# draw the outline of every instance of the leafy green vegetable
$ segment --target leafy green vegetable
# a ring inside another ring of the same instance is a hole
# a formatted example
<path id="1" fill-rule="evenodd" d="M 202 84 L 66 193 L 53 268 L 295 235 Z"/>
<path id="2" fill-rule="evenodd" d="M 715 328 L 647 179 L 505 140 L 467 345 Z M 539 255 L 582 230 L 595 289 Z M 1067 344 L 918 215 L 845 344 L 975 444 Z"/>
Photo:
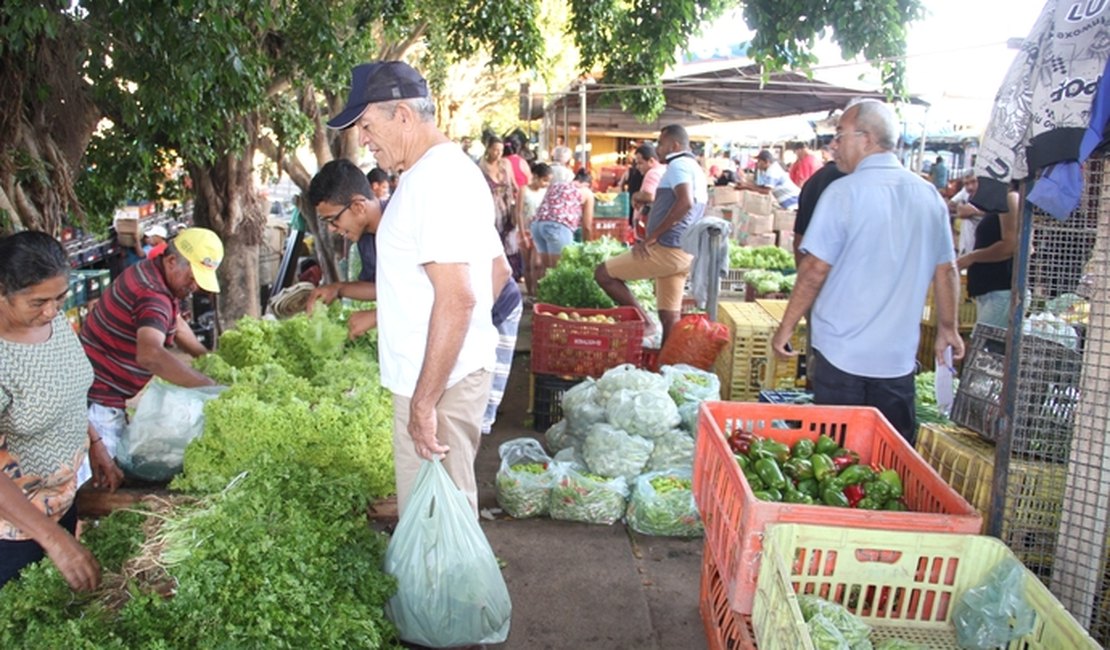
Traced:
<path id="1" fill-rule="evenodd" d="M 786 270 L 795 268 L 795 262 L 792 254 L 784 249 L 777 246 L 743 247 L 733 240 L 729 240 L 729 252 L 730 268 L 740 269 Z"/>
<path id="2" fill-rule="evenodd" d="M 561 262 L 555 268 L 548 270 L 537 286 L 537 298 L 540 302 L 567 307 L 607 309 L 616 305 L 603 291 L 594 278 L 594 270 L 579 266 L 567 265 Z"/>

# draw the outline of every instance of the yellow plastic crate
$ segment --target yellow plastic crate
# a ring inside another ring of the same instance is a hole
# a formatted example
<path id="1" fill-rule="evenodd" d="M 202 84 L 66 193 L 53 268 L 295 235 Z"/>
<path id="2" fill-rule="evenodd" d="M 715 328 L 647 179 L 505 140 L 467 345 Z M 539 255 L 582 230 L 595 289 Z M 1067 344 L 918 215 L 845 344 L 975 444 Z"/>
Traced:
<path id="1" fill-rule="evenodd" d="M 921 322 L 920 327 L 920 336 L 917 354 L 917 361 L 923 371 L 931 371 L 935 369 L 935 355 L 936 325 L 925 322 Z M 956 370 L 960 370 L 970 347 L 973 328 L 966 328 L 960 327 L 959 332 L 965 344 L 965 358 L 955 362 Z"/>
<path id="2" fill-rule="evenodd" d="M 796 593 L 813 594 L 842 605 L 872 626 L 871 641 L 899 638 L 937 650 L 958 648 L 951 618 L 955 605 L 966 590 L 978 586 L 998 563 L 1014 554 L 999 540 L 985 536 L 853 529 L 795 524 L 768 525 L 752 617 L 759 650 L 814 650 L 797 602 Z M 1012 650 L 1096 649 L 1100 647 L 1033 574 L 1026 569 L 1022 592 L 1037 615 L 1032 632 L 1007 646 Z"/>
<path id="3" fill-rule="evenodd" d="M 789 386 L 800 387 L 805 387 L 804 364 L 804 358 L 800 356 L 786 361 L 773 358 L 775 366 L 774 374 L 775 388 L 781 388 Z M 785 312 L 789 300 L 757 299 L 756 303 L 765 309 L 770 316 L 775 319 L 776 325 L 782 322 Z M 795 329 L 790 341 L 792 348 L 803 356 L 807 351 L 808 330 L 806 320 L 803 318 Z"/>
<path id="4" fill-rule="evenodd" d="M 967 295 L 967 276 L 964 272 L 960 274 L 960 295 L 958 304 L 957 323 L 961 330 L 973 328 L 977 319 L 977 306 L 973 299 Z M 930 283 L 922 316 L 922 323 L 936 326 L 937 312 L 935 305 L 935 296 L 932 283 Z"/>
<path id="5" fill-rule="evenodd" d="M 1000 538 L 1023 562 L 1043 565 L 1051 562 L 1059 527 L 1066 485 L 1066 465 L 1011 459 L 1003 525 Z M 915 449 L 950 486 L 976 508 L 982 515 L 986 524 L 990 504 L 995 452 L 994 445 L 969 429 L 953 425 L 922 424 L 919 430 Z"/>
<path id="6" fill-rule="evenodd" d="M 728 401 L 756 401 L 760 390 L 775 387 L 773 382 L 775 370 L 771 340 L 778 323 L 764 309 L 755 303 L 741 302 L 721 302 L 718 307 L 717 320 L 728 327 L 731 339 L 728 345 L 717 358 L 713 368 L 722 383 L 722 398 Z"/>

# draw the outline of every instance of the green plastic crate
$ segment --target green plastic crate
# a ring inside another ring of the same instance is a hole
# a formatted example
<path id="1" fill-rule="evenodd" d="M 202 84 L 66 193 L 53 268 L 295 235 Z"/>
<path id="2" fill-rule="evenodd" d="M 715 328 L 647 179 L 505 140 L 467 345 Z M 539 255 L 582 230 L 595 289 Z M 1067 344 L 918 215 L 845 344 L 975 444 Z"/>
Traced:
<path id="1" fill-rule="evenodd" d="M 794 524 L 768 525 L 753 609 L 753 625 L 760 650 L 814 650 L 795 593 L 813 594 L 843 605 L 873 627 L 871 641 L 899 638 L 937 650 L 958 648 L 951 615 L 962 593 L 980 584 L 999 561 L 1014 554 L 996 538 L 974 535 L 866 530 Z M 1025 571 L 1024 594 L 1037 614 L 1033 632 L 1009 644 L 1009 650 L 1069 650 L 1101 648 L 1032 573 Z"/>

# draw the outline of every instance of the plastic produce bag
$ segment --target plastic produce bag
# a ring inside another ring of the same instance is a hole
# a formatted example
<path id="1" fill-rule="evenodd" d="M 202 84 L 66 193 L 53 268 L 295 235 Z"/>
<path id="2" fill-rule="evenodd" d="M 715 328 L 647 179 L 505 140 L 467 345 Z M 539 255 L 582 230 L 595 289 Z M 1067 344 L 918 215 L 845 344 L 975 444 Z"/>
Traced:
<path id="1" fill-rule="evenodd" d="M 678 410 L 680 418 L 680 427 L 687 432 L 696 438 L 697 430 L 697 422 L 700 403 L 696 402 L 688 402 L 679 406 Z"/>
<path id="2" fill-rule="evenodd" d="M 547 447 L 551 452 L 556 453 L 564 449 L 575 446 L 576 442 L 573 436 L 567 433 L 567 424 L 566 420 L 561 420 L 548 428 L 544 435 L 545 440 Z"/>
<path id="3" fill-rule="evenodd" d="M 725 324 L 709 321 L 705 314 L 692 314 L 683 317 L 672 330 L 661 350 L 659 358 L 660 365 L 687 364 L 706 371 L 711 370 L 717 357 L 730 341 L 730 332 Z"/>
<path id="4" fill-rule="evenodd" d="M 812 644 L 815 650 L 852 650 L 851 645 L 847 641 L 842 633 L 833 622 L 822 614 L 818 614 L 807 620 L 807 626 Z"/>
<path id="5" fill-rule="evenodd" d="M 669 385 L 668 392 L 676 404 L 680 406 L 689 402 L 699 403 L 706 400 L 720 400 L 720 380 L 716 374 L 704 371 L 686 364 L 678 364 L 671 366 L 663 366 L 660 371 L 663 376 L 668 379 Z"/>
<path id="6" fill-rule="evenodd" d="M 843 606 L 812 595 L 798 595 L 798 604 L 804 619 L 808 622 L 815 618 L 820 618 L 831 623 L 842 636 L 847 644 L 846 648 L 852 647 L 868 639 L 871 631 L 870 626 L 859 617 L 851 613 Z M 821 648 L 815 642 L 815 647 Z M 815 628 L 811 625 L 811 631 Z"/>
<path id="7" fill-rule="evenodd" d="M 439 460 L 422 462 L 409 502 L 386 549 L 385 571 L 397 579 L 398 591 L 385 606 L 386 614 L 397 627 L 400 638 L 411 643 L 440 648 L 487 643 L 503 643 L 509 634 L 511 611 L 510 597 L 493 552 L 466 498 L 453 483 Z"/>
<path id="8" fill-rule="evenodd" d="M 607 478 L 576 469 L 572 464 L 555 463 L 555 483 L 552 489 L 549 514 L 552 519 L 598 524 L 612 524 L 624 515 L 628 490 L 628 483 L 623 477 Z"/>
<path id="9" fill-rule="evenodd" d="M 591 378 L 587 379 L 572 387 L 563 394 L 561 404 L 568 431 L 571 435 L 583 436 L 591 424 L 605 421 L 606 413 L 604 405 L 598 402 L 599 396 L 595 381 Z"/>
<path id="10" fill-rule="evenodd" d="M 588 471 L 588 468 L 578 449 L 574 447 L 567 447 L 554 455 L 553 462 L 571 466 L 578 471 Z"/>
<path id="11" fill-rule="evenodd" d="M 204 427 L 203 409 L 206 402 L 219 396 L 228 387 L 220 386 L 185 388 L 154 380 L 141 396 L 133 418 L 123 431 L 117 452 L 117 460 L 126 474 L 135 478 L 151 481 L 167 481 L 181 472 L 185 448 L 194 439 L 202 434 Z"/>
<path id="12" fill-rule="evenodd" d="M 668 382 L 663 376 L 649 371 L 637 368 L 630 364 L 623 364 L 609 369 L 596 382 L 599 403 L 608 406 L 608 402 L 617 391 L 624 389 L 636 391 L 643 390 L 654 390 L 666 393 L 668 386 Z"/>
<path id="13" fill-rule="evenodd" d="M 591 427 L 582 448 L 582 455 L 591 472 L 606 477 L 623 477 L 631 481 L 643 471 L 653 449 L 653 443 L 645 438 L 631 435 L 606 423 L 597 423 Z"/>
<path id="14" fill-rule="evenodd" d="M 987 576 L 983 584 L 968 590 L 960 597 L 953 610 L 952 620 L 957 632 L 957 639 L 961 648 L 985 649 L 1008 645 L 1012 641 L 1032 632 L 1035 621 L 1035 614 L 1024 595 L 1023 582 L 1026 578 L 1024 567 L 1012 557 L 1005 557 Z"/>
<path id="15" fill-rule="evenodd" d="M 626 516 L 629 525 L 637 532 L 647 535 L 683 537 L 697 537 L 705 533 L 692 493 L 692 470 L 665 470 L 642 474 L 635 480 Z"/>
<path id="16" fill-rule="evenodd" d="M 501 465 L 496 477 L 496 494 L 499 505 L 511 516 L 518 519 L 539 516 L 547 513 L 553 477 L 550 466 L 552 459 L 546 454 L 538 441 L 532 438 L 518 438 L 501 444 L 498 449 Z"/>
<path id="17" fill-rule="evenodd" d="M 662 391 L 646 390 L 635 391 L 627 389 L 623 389 L 616 392 L 607 403 L 606 410 L 608 423 L 633 435 L 638 435 L 647 438 L 656 438 L 663 435 L 681 422 L 677 406 L 667 393 Z"/>
<path id="18" fill-rule="evenodd" d="M 695 449 L 695 443 L 691 436 L 681 429 L 675 429 L 654 440 L 654 447 L 645 469 L 649 471 L 656 471 L 670 469 L 692 469 Z"/>
<path id="19" fill-rule="evenodd" d="M 923 645 L 911 642 L 898 638 L 882 640 L 876 645 L 874 645 L 874 650 L 929 650 L 928 646 Z"/>

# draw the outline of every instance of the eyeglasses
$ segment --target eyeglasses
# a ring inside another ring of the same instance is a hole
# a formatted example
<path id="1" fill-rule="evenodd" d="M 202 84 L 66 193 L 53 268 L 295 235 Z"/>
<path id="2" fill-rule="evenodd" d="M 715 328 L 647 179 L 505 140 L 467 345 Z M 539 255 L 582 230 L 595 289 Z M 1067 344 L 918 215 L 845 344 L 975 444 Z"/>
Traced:
<path id="1" fill-rule="evenodd" d="M 317 215 L 320 221 L 329 226 L 334 226 L 340 217 L 353 205 L 354 201 L 351 201 L 344 206 L 339 212 L 332 216 Z"/>
<path id="2" fill-rule="evenodd" d="M 857 135 L 865 135 L 869 133 L 861 130 L 855 130 L 850 132 L 838 132 L 833 136 L 833 141 L 839 142 L 846 133 L 853 133 Z"/>

